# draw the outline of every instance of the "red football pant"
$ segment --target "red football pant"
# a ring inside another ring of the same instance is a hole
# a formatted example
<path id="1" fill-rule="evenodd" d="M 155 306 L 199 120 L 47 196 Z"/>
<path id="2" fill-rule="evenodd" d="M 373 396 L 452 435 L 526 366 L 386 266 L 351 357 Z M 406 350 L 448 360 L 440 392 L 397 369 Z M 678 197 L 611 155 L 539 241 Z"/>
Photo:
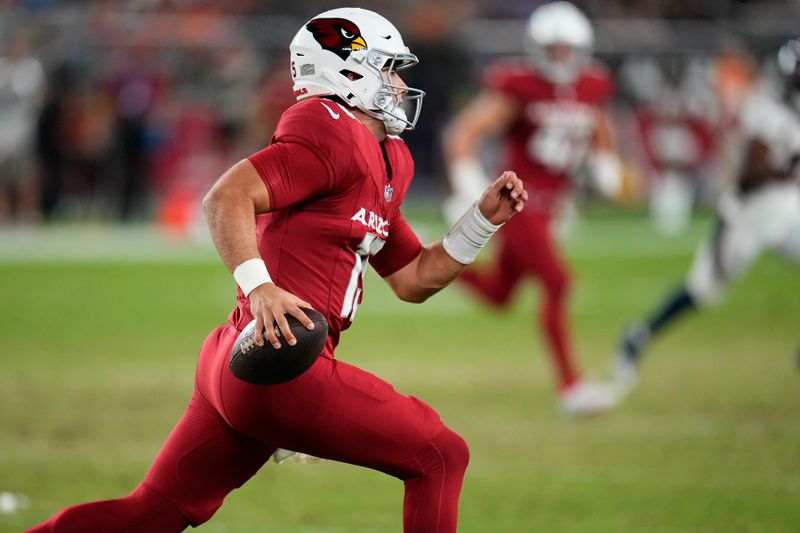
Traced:
<path id="1" fill-rule="evenodd" d="M 276 386 L 255 386 L 236 379 L 227 369 L 227 355 L 238 332 L 226 325 L 213 331 L 201 349 L 194 394 L 186 411 L 157 456 L 141 485 L 127 498 L 90 503 L 67 508 L 30 532 L 173 532 L 206 522 L 222 504 L 225 496 L 253 476 L 278 447 L 379 470 L 405 481 L 403 522 L 405 532 L 452 532 L 456 530 L 458 499 L 469 456 L 466 442 L 444 425 L 435 411 L 417 398 L 398 394 L 390 384 L 352 365 L 321 357 L 307 373 L 292 381 Z"/>
<path id="2" fill-rule="evenodd" d="M 543 214 L 524 212 L 513 216 L 499 231 L 500 249 L 490 265 L 482 272 L 470 267 L 458 277 L 493 306 L 502 307 L 508 304 L 519 282 L 527 276 L 537 279 L 541 285 L 541 293 L 539 321 L 548 345 L 560 387 L 567 387 L 580 379 L 571 343 L 568 322 L 568 297 L 570 282 L 569 270 L 560 255 L 551 232 L 551 217 Z"/>

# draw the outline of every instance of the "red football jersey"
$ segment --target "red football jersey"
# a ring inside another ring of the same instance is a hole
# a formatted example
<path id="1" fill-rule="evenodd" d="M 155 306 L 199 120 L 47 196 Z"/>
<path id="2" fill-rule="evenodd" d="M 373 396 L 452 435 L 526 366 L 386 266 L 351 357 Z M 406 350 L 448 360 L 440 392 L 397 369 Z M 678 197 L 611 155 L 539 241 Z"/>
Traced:
<path id="1" fill-rule="evenodd" d="M 508 95 L 520 104 L 521 113 L 504 134 L 504 168 L 515 170 L 530 191 L 560 192 L 569 186 L 570 175 L 584 162 L 591 146 L 601 106 L 609 99 L 613 91 L 613 83 L 607 71 L 598 65 L 585 67 L 573 85 L 558 86 L 537 73 L 528 63 L 516 62 L 496 65 L 488 69 L 484 77 L 485 87 Z"/>
<path id="2" fill-rule="evenodd" d="M 326 316 L 329 324 L 329 337 L 322 356 L 332 357 L 342 331 L 350 325 L 362 297 L 362 277 L 369 261 L 381 276 L 388 276 L 409 263 L 421 252 L 421 244 L 404 219 L 399 209 L 413 176 L 413 162 L 405 143 L 397 137 L 390 136 L 380 144 L 372 134 L 347 108 L 329 99 L 313 98 L 294 104 L 280 119 L 270 146 L 249 158 L 268 189 L 271 211 L 257 218 L 259 250 L 276 285 L 307 301 Z M 247 298 L 238 290 L 238 304 L 228 319 L 240 330 L 252 319 Z"/>

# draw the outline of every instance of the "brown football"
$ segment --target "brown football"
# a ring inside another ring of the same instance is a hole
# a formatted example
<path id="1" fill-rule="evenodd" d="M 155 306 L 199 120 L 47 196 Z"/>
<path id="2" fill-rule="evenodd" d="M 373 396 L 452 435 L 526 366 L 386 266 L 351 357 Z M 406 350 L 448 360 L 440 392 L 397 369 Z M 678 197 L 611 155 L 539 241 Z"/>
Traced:
<path id="1" fill-rule="evenodd" d="M 255 320 L 251 321 L 240 333 L 231 350 L 229 364 L 231 372 L 239 379 L 258 385 L 273 385 L 283 383 L 299 376 L 312 366 L 324 347 L 328 332 L 328 324 L 323 314 L 312 309 L 301 308 L 315 325 L 314 330 L 307 330 L 297 319 L 290 315 L 286 315 L 287 322 L 297 342 L 293 347 L 288 344 L 276 325 L 276 332 L 281 342 L 281 348 L 277 349 L 264 337 L 264 345 L 258 346 L 255 342 Z"/>

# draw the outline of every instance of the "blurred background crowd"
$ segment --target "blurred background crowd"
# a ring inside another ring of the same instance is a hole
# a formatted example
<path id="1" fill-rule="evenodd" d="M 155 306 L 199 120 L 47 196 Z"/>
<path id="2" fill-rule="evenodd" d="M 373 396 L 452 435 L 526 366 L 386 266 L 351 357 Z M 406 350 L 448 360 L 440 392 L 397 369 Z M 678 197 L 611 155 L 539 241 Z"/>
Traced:
<path id="1" fill-rule="evenodd" d="M 0 0 L 0 226 L 67 220 L 152 220 L 178 231 L 197 220 L 199 200 L 212 183 L 231 164 L 266 145 L 279 115 L 293 102 L 288 65 L 288 42 L 308 17 L 342 2 L 301 0 L 126 0 L 114 1 Z M 796 36 L 800 3 L 787 0 L 715 0 L 704 2 L 681 0 L 590 0 L 575 2 L 592 18 L 596 33 L 595 53 L 611 70 L 618 85 L 612 111 L 618 147 L 624 162 L 624 185 L 620 201 L 650 206 L 665 233 L 681 230 L 681 211 L 713 201 L 734 162 L 737 132 L 733 111 L 752 82 L 773 83 L 774 53 L 784 39 Z M 359 6 L 377 10 L 396 23 L 421 62 L 406 75 L 408 84 L 428 91 L 418 129 L 405 135 L 418 165 L 411 201 L 437 204 L 447 191 L 439 140 L 450 118 L 477 89 L 481 67 L 498 57 L 522 54 L 522 27 L 537 1 L 454 0 L 389 2 L 364 0 Z"/>

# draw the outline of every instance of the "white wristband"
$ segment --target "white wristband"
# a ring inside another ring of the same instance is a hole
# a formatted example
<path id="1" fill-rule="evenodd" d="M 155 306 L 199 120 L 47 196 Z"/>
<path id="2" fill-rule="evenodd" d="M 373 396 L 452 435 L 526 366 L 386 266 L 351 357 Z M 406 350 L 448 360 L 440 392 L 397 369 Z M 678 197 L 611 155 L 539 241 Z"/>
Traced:
<path id="1" fill-rule="evenodd" d="M 245 296 L 249 296 L 250 292 L 261 285 L 272 281 L 265 264 L 263 260 L 259 258 L 254 258 L 243 262 L 235 268 L 233 275 L 235 279 Z"/>
<path id="2" fill-rule="evenodd" d="M 620 193 L 622 189 L 622 165 L 620 159 L 614 152 L 605 151 L 597 151 L 590 155 L 587 161 L 593 180 L 594 184 L 598 191 L 606 197 L 612 199 L 617 197 Z"/>
<path id="3" fill-rule="evenodd" d="M 452 227 L 443 240 L 443 247 L 447 254 L 460 263 L 467 265 L 472 263 L 488 240 L 503 224 L 497 225 L 491 223 L 482 215 L 476 202 Z"/>

